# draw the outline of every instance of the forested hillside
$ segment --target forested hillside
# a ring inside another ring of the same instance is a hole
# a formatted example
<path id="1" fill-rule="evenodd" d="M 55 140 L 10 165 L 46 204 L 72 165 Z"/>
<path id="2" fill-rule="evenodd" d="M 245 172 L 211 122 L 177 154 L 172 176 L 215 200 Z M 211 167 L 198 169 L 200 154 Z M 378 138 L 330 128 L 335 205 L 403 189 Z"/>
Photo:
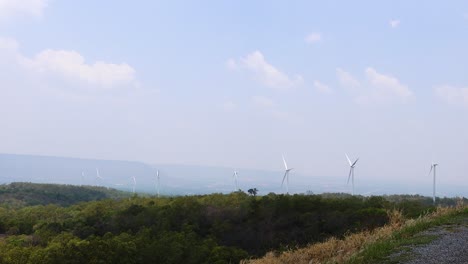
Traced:
<path id="1" fill-rule="evenodd" d="M 67 206 L 81 202 L 108 199 L 114 199 L 130 197 L 130 193 L 115 190 L 102 187 L 90 186 L 59 185 L 55 184 L 44 184 L 22 183 L 15 183 L 0 185 L 0 202 L 3 206 L 16 207 L 35 205 L 43 205 L 54 204 L 63 206 Z"/>
<path id="2" fill-rule="evenodd" d="M 282 250 L 326 239 L 331 236 L 341 237 L 346 233 L 369 229 L 384 225 L 388 220 L 386 209 L 400 208 L 408 215 L 417 215 L 434 208 L 422 197 L 405 197 L 397 202 L 392 202 L 383 197 L 364 197 L 335 194 L 321 195 L 277 195 L 272 193 L 261 197 L 252 196 L 242 192 L 236 192 L 228 195 L 217 194 L 198 196 L 151 198 L 133 197 L 129 199 L 109 199 L 87 202 L 65 207 L 58 205 L 40 205 L 17 208 L 5 206 L 0 207 L 0 263 L 237 263 L 241 260 L 253 256 L 260 256 L 271 250 Z M 56 186 L 66 192 L 70 190 L 68 186 Z"/>

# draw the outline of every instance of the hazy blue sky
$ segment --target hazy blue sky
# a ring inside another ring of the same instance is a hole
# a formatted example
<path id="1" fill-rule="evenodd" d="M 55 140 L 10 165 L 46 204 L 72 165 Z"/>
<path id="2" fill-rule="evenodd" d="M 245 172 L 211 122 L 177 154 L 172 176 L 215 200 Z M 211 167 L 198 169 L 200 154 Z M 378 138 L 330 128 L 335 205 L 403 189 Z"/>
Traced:
<path id="1" fill-rule="evenodd" d="M 439 163 L 440 183 L 468 184 L 468 1 L 222 1 L 0 0 L 0 152 L 110 159 L 138 160 L 147 162 L 209 165 L 276 170 L 282 169 L 281 153 L 285 155 L 290 166 L 302 174 L 326 178 L 347 177 L 347 164 L 344 153 L 361 158 L 355 173 L 361 179 L 395 179 L 412 183 L 431 183 L 427 175 L 432 158 Z"/>

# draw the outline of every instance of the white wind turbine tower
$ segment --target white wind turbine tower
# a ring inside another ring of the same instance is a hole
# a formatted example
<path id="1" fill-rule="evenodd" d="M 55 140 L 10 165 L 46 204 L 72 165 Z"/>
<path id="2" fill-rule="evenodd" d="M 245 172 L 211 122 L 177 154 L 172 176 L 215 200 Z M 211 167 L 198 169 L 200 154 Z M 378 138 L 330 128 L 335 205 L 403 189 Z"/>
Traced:
<path id="1" fill-rule="evenodd" d="M 135 176 L 131 177 L 133 178 L 133 186 L 132 190 L 133 194 L 135 194 L 136 180 Z"/>
<path id="2" fill-rule="evenodd" d="M 289 175 L 291 170 L 293 170 L 293 168 L 288 168 L 286 161 L 284 157 L 284 154 L 282 157 L 284 163 L 285 169 L 285 173 L 282 181 L 282 185 L 281 185 L 282 187 L 286 178 L 287 185 L 286 183 L 287 194 L 289 194 Z"/>
<path id="3" fill-rule="evenodd" d="M 81 179 L 81 185 L 84 185 L 85 174 L 83 170 L 81 176 L 82 176 Z"/>
<path id="4" fill-rule="evenodd" d="M 351 161 L 347 154 L 345 154 L 346 157 L 348 161 L 350 168 L 347 184 L 349 184 L 350 178 L 352 182 L 352 195 L 354 195 L 354 169 L 356 165 L 357 161 L 358 163 L 359 158 L 358 158 L 353 162 L 351 162 Z"/>
<path id="5" fill-rule="evenodd" d="M 159 199 L 160 195 L 160 178 L 159 171 L 158 169 L 156 173 L 157 181 L 157 196 Z"/>
<path id="6" fill-rule="evenodd" d="M 428 177 L 433 171 L 433 202 L 435 206 L 436 200 L 436 167 L 439 165 L 436 163 L 432 162 L 429 174 L 428 173 Z"/>
<path id="7" fill-rule="evenodd" d="M 97 183 L 98 182 L 97 186 L 98 185 L 99 187 L 99 182 L 100 180 L 102 184 L 103 179 L 100 175 L 98 168 L 96 168 L 96 175 L 98 179 Z"/>
<path id="8" fill-rule="evenodd" d="M 236 171 L 235 170 L 233 176 L 235 183 L 235 190 L 236 192 L 239 191 L 238 184 L 238 172 Z"/>

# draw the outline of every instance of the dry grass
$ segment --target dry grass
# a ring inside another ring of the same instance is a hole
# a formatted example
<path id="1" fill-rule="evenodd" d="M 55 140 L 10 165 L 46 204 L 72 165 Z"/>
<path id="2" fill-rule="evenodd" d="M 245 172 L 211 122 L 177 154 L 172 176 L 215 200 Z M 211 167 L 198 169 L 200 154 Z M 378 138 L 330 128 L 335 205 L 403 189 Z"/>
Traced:
<path id="1" fill-rule="evenodd" d="M 387 212 L 390 220 L 389 224 L 371 231 L 367 231 L 348 235 L 343 239 L 331 238 L 324 242 L 310 245 L 300 249 L 288 251 L 278 254 L 271 252 L 267 253 L 263 258 L 257 259 L 253 259 L 241 261 L 241 264 L 281 264 L 292 263 L 296 264 L 343 263 L 349 261 L 352 256 L 362 251 L 370 244 L 386 239 L 391 238 L 394 233 L 404 228 L 413 226 L 419 223 L 427 222 L 433 219 L 461 211 L 467 208 L 463 203 L 459 203 L 456 207 L 451 208 L 445 207 L 438 207 L 436 211 L 427 214 L 416 219 L 412 219 L 406 220 L 401 211 L 395 210 Z"/>

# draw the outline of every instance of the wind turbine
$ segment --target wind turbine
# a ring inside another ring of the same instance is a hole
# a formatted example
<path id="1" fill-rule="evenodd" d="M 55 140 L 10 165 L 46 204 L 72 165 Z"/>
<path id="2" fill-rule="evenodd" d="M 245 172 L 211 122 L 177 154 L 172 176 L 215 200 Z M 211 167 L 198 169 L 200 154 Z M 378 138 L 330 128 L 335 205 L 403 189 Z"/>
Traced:
<path id="1" fill-rule="evenodd" d="M 133 194 L 135 194 L 136 180 L 135 176 L 131 177 L 133 178 L 133 189 L 132 187 Z"/>
<path id="2" fill-rule="evenodd" d="M 359 158 L 358 158 L 353 162 L 351 162 L 351 161 L 347 154 L 345 152 L 345 155 L 348 161 L 350 168 L 347 184 L 349 184 L 350 178 L 352 182 L 352 195 L 354 195 L 354 169 L 356 165 L 357 161 L 358 163 Z"/>
<path id="3" fill-rule="evenodd" d="M 288 168 L 286 161 L 284 157 L 284 154 L 282 157 L 284 163 L 285 169 L 285 173 L 283 177 L 282 183 L 281 187 L 282 185 L 282 188 L 285 180 L 286 178 L 287 185 L 286 183 L 287 194 L 289 194 L 289 175 L 291 170 L 293 170 L 293 168 Z"/>
<path id="4" fill-rule="evenodd" d="M 160 195 L 160 180 L 159 171 L 158 169 L 156 174 L 157 180 L 157 196 L 159 199 Z"/>
<path id="5" fill-rule="evenodd" d="M 433 202 L 435 206 L 436 200 L 436 196 L 435 198 L 436 192 L 436 167 L 439 165 L 436 163 L 432 162 L 429 174 L 427 175 L 429 176 L 433 170 Z"/>
<path id="6" fill-rule="evenodd" d="M 236 171 L 235 170 L 233 176 L 235 183 L 235 191 L 239 191 L 238 184 L 238 172 Z"/>
<path id="7" fill-rule="evenodd" d="M 96 168 L 96 175 L 98 179 L 98 181 L 97 179 L 98 185 L 99 187 L 99 182 L 100 180 L 102 184 L 103 179 L 100 175 L 98 168 Z"/>
<path id="8" fill-rule="evenodd" d="M 81 185 L 84 185 L 84 182 L 85 174 L 83 170 L 81 176 L 82 176 L 81 179 Z"/>

